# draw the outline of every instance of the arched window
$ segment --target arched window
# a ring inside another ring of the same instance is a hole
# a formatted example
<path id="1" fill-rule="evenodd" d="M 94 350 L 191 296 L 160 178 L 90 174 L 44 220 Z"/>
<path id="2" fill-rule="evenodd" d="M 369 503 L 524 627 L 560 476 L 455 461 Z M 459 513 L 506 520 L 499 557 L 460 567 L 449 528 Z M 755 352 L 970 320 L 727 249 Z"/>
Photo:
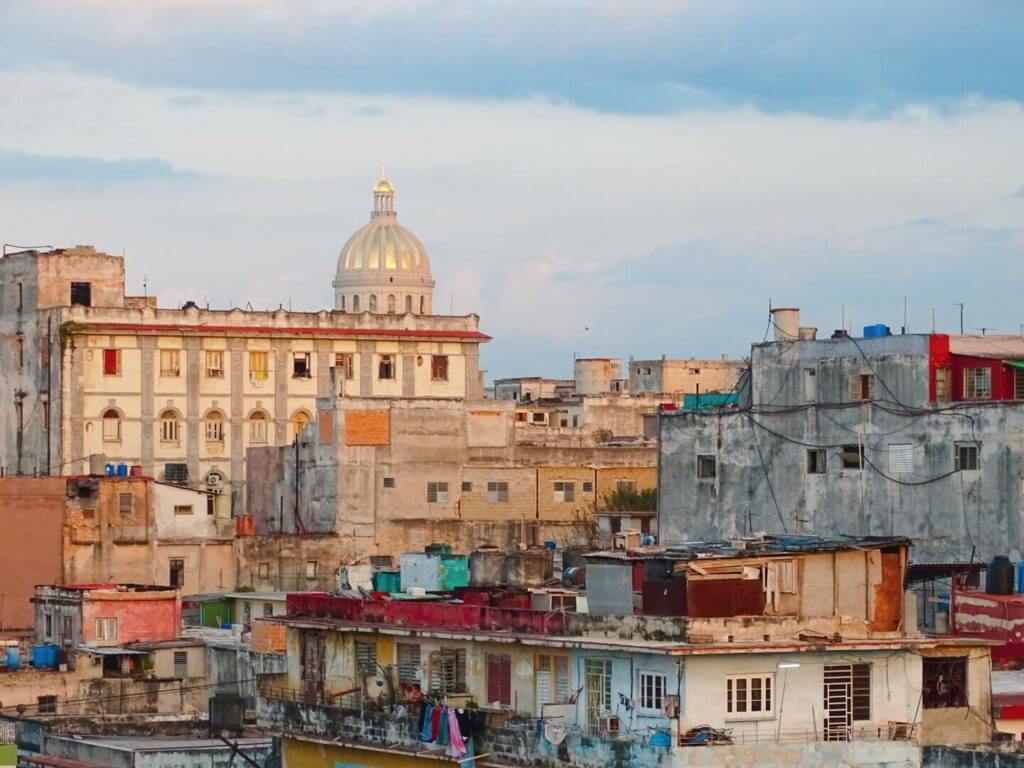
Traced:
<path id="1" fill-rule="evenodd" d="M 361 311 L 360 308 L 360 298 L 358 295 L 354 295 L 352 301 L 353 308 L 353 312 L 357 313 Z"/>
<path id="2" fill-rule="evenodd" d="M 377 295 L 370 295 L 369 300 L 369 310 L 372 314 L 377 312 Z"/>
<path id="3" fill-rule="evenodd" d="M 297 439 L 303 429 L 310 421 L 310 416 L 307 412 L 300 410 L 301 411 L 296 411 L 292 418 L 293 438 Z"/>
<path id="4" fill-rule="evenodd" d="M 102 433 L 103 441 L 108 442 L 119 442 L 121 439 L 121 417 L 118 411 L 114 409 L 109 409 L 102 414 Z"/>
<path id="5" fill-rule="evenodd" d="M 411 295 L 406 295 L 405 300 L 405 313 L 412 313 L 413 309 L 413 303 Z"/>
<path id="6" fill-rule="evenodd" d="M 419 314 L 425 314 L 425 298 L 422 294 L 419 298 Z"/>
<path id="7" fill-rule="evenodd" d="M 215 442 L 220 443 L 224 442 L 224 419 L 223 414 L 218 411 L 212 411 L 206 415 L 205 426 L 205 437 L 208 442 Z"/>
<path id="8" fill-rule="evenodd" d="M 387 298 L 387 313 L 391 314 L 395 313 L 396 309 L 396 298 L 394 294 L 389 294 Z"/>
<path id="9" fill-rule="evenodd" d="M 267 419 L 266 414 L 262 411 L 257 411 L 251 414 L 249 421 L 249 439 L 251 444 L 265 444 L 267 441 Z"/>
<path id="10" fill-rule="evenodd" d="M 175 445 L 180 443 L 180 422 L 176 411 L 169 409 L 161 412 L 159 425 L 160 437 L 160 442 L 164 444 L 173 444 Z"/>
<path id="11" fill-rule="evenodd" d="M 340 295 L 340 304 L 339 308 L 343 313 L 346 309 L 346 300 L 344 295 Z"/>

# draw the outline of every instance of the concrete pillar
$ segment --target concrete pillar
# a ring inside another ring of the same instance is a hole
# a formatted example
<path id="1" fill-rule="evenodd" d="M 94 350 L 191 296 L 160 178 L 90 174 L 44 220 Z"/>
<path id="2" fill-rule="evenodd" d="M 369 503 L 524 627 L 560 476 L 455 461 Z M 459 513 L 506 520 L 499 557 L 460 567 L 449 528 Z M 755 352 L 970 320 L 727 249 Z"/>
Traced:
<path id="1" fill-rule="evenodd" d="M 153 476 L 154 472 L 154 354 L 156 338 L 148 336 L 138 336 L 141 360 L 140 405 L 141 425 L 140 458 L 143 473 L 148 476 Z"/>
<path id="2" fill-rule="evenodd" d="M 186 373 L 186 461 L 188 466 L 189 480 L 194 483 L 200 480 L 199 448 L 203 427 L 200 409 L 199 395 L 201 339 L 188 337 L 185 341 Z"/>
<path id="3" fill-rule="evenodd" d="M 289 418 L 287 396 L 287 389 L 291 374 L 290 350 L 286 342 L 275 339 L 272 343 L 272 354 L 274 361 L 274 390 L 275 432 L 274 445 L 284 445 L 289 442 L 288 427 Z"/>

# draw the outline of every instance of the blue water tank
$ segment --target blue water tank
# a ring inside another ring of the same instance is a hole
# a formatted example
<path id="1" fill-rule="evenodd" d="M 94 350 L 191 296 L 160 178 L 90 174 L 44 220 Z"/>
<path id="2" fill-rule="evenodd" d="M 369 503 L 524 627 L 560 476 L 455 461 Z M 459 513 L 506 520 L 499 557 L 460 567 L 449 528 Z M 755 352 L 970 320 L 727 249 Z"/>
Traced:
<path id="1" fill-rule="evenodd" d="M 650 746 L 667 747 L 671 747 L 671 736 L 669 731 L 659 729 L 654 731 L 650 738 Z"/>
<path id="2" fill-rule="evenodd" d="M 129 469 L 127 464 L 121 463 L 117 465 L 116 472 L 117 477 L 127 477 L 129 473 Z"/>
<path id="3" fill-rule="evenodd" d="M 58 665 L 58 646 L 50 644 L 48 645 L 37 645 L 33 647 L 32 663 L 34 667 L 44 669 L 56 669 Z"/>
<path id="4" fill-rule="evenodd" d="M 105 476 L 111 477 L 115 475 L 116 469 L 116 465 L 112 463 L 106 463 L 104 466 Z"/>
<path id="5" fill-rule="evenodd" d="M 21 661 L 20 652 L 17 647 L 8 647 L 6 651 L 6 663 L 9 671 L 14 671 L 20 668 Z"/>
<path id="6" fill-rule="evenodd" d="M 1024 595 L 1024 562 L 1017 565 L 1017 592 Z"/>
<path id="7" fill-rule="evenodd" d="M 891 334 L 890 328 L 884 324 L 874 324 L 863 327 L 863 336 L 866 338 L 876 338 L 890 336 Z"/>

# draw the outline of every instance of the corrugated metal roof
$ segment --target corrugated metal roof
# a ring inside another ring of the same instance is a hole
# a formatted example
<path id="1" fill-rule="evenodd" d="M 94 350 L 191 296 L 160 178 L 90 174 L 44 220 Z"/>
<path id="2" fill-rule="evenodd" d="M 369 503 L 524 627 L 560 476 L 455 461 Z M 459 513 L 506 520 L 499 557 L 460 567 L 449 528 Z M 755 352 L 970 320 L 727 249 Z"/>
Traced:
<path id="1" fill-rule="evenodd" d="M 642 547 L 626 550 L 599 551 L 586 554 L 584 558 L 622 560 L 670 559 L 679 560 L 740 558 L 793 555 L 791 554 L 880 548 L 892 546 L 911 546 L 911 539 L 903 537 L 863 536 L 837 536 L 831 537 L 803 536 L 792 534 L 759 534 L 754 536 L 731 540 L 686 542 L 662 546 Z"/>

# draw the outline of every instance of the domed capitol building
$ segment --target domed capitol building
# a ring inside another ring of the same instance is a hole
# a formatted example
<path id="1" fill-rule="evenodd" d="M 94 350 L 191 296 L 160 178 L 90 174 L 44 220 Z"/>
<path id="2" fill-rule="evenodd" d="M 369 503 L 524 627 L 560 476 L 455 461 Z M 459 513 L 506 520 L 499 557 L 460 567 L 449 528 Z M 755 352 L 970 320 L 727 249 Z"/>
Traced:
<path id="1" fill-rule="evenodd" d="M 371 221 L 347 238 L 337 259 L 334 311 L 305 312 L 203 309 L 190 301 L 180 308 L 161 308 L 155 296 L 125 296 L 125 260 L 87 246 L 53 250 L 27 250 L 0 258 L 0 286 L 12 294 L 0 303 L 0 331 L 22 338 L 24 364 L 0 375 L 0 398 L 17 406 L 0 414 L 0 470 L 7 474 L 87 473 L 89 454 L 102 454 L 108 463 L 125 464 L 146 476 L 187 484 L 217 496 L 216 503 L 239 513 L 244 486 L 246 451 L 250 446 L 285 445 L 316 415 L 316 400 L 333 390 L 350 397 L 475 399 L 482 396 L 477 347 L 490 338 L 479 331 L 477 315 L 433 316 L 433 280 L 427 251 L 418 237 L 398 222 L 393 184 L 383 177 L 373 188 Z"/>
<path id="2" fill-rule="evenodd" d="M 394 203 L 395 187 L 383 176 L 373 188 L 373 209 L 370 222 L 351 235 L 342 248 L 339 256 L 335 281 L 335 308 L 340 311 L 362 312 L 410 313 L 421 315 L 431 314 L 434 283 L 426 250 L 417 236 L 399 223 Z"/>

